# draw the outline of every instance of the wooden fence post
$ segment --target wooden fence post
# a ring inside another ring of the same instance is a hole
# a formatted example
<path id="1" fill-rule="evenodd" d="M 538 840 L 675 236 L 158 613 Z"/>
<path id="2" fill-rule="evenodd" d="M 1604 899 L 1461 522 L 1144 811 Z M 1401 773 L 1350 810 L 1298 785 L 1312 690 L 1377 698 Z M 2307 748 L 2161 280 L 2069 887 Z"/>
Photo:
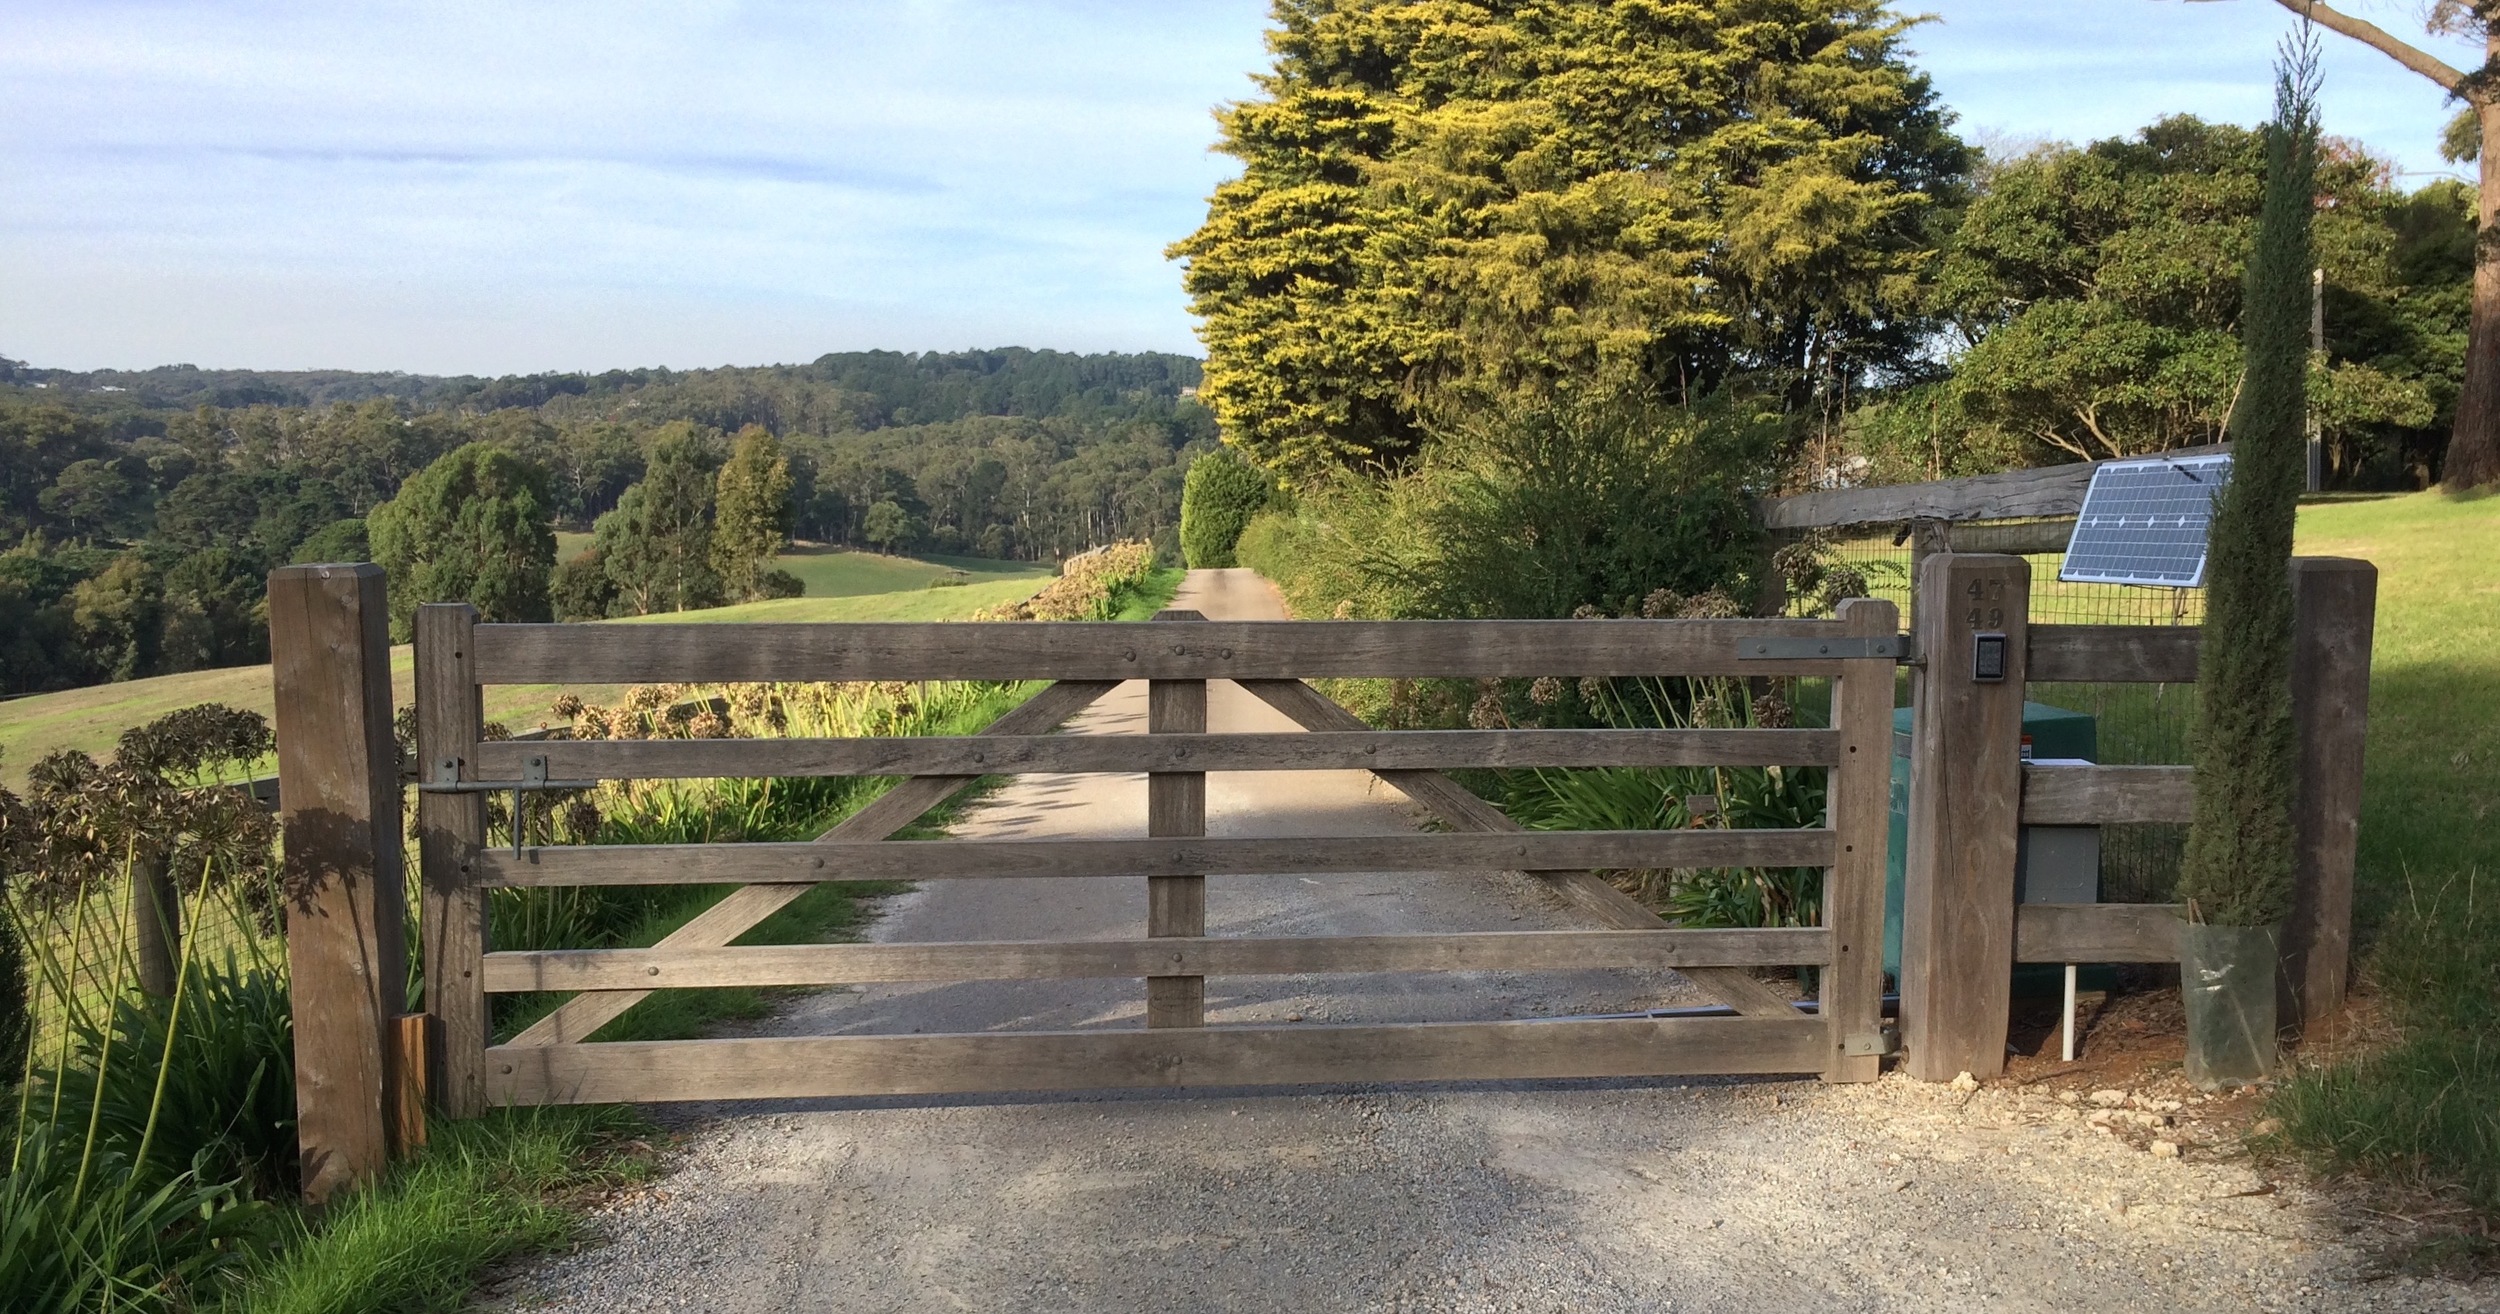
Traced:
<path id="1" fill-rule="evenodd" d="M 306 1200 L 319 1204 L 381 1171 L 392 1149 L 387 1108 L 394 1088 L 392 1020 L 404 1010 L 406 977 L 400 791 L 392 715 L 384 573 L 367 564 L 287 566 L 272 573 L 268 588 L 278 752 L 302 1186 Z"/>
<path id="2" fill-rule="evenodd" d="M 1916 619 L 1922 691 L 1915 720 L 1900 984 L 1906 1071 L 1921 1080 L 1950 1080 L 1965 1071 L 1983 1079 L 2002 1073 L 2009 1020 L 2021 775 L 2020 744 L 2027 643 L 2028 565 L 2021 557 L 1947 552 L 1930 555 L 1923 564 Z M 1996 663 L 1992 673 L 1977 669 L 1983 659 Z"/>
<path id="3" fill-rule="evenodd" d="M 2370 562 L 2339 558 L 2296 558 L 2291 564 L 2295 602 L 2292 703 L 2297 735 L 2296 870 L 2293 908 L 2284 928 L 2278 1002 L 2283 1023 L 2297 1026 L 2341 1008 L 2349 979 L 2355 864 L 2364 757 L 2377 573 Z"/>
<path id="4" fill-rule="evenodd" d="M 171 877 L 168 853 L 160 850 L 138 853 L 130 871 L 129 914 L 133 923 L 133 947 L 138 983 L 143 992 L 156 998 L 169 998 L 176 993 L 181 941 L 181 898 Z"/>
<path id="5" fill-rule="evenodd" d="M 1830 792 L 1830 825 L 1838 834 L 1839 849 L 1825 885 L 1824 923 L 1832 933 L 1832 960 L 1823 975 L 1819 1002 L 1831 1035 L 1824 1076 L 1833 1081 L 1872 1081 L 1880 1074 L 1881 1048 L 1852 1043 L 1876 1041 L 1881 1037 L 1885 880 L 1896 663 L 1888 659 L 1848 662 L 1836 685 L 1830 724 L 1842 734 L 1842 761 Z M 1889 600 L 1853 599 L 1843 602 L 1837 616 L 1851 636 L 1891 638 L 1898 634 L 1899 611 Z"/>
<path id="6" fill-rule="evenodd" d="M 419 793 L 418 822 L 423 900 L 424 1003 L 429 1020 L 433 1099 L 449 1117 L 470 1117 L 484 1112 L 483 1053 L 489 1038 L 483 979 L 487 903 L 476 873 L 476 856 L 485 840 L 485 799 L 478 793 Z M 477 780 L 472 758 L 483 731 L 482 702 L 472 641 L 478 613 L 469 604 L 420 605 L 415 616 L 417 763 L 421 782 L 441 778 Z"/>
<path id="7" fill-rule="evenodd" d="M 1206 824 L 1206 774 L 1161 772 L 1148 775 L 1148 833 L 1150 837 L 1203 838 Z M 1148 937 L 1204 936 L 1205 932 L 1205 878 L 1201 876 L 1149 877 Z M 1148 733 L 1204 733 L 1207 728 L 1207 685 L 1202 680 L 1153 680 L 1149 682 Z M 1204 976 L 1155 976 L 1147 978 L 1147 1026 L 1151 1028 L 1204 1026 Z M 1204 621 L 1203 615 L 1195 610 L 1167 609 L 1156 613 L 1155 623 Z"/>

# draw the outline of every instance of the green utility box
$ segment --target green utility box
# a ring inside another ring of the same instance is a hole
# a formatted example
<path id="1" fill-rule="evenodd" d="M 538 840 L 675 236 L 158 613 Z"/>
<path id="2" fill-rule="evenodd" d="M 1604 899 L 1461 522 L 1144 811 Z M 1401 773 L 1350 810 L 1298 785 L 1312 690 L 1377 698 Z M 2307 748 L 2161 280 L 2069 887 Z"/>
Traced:
<path id="1" fill-rule="evenodd" d="M 1885 968 L 1897 981 L 1902 949 L 1913 708 L 1895 710 L 1885 918 Z M 2023 733 L 2030 742 L 2030 758 L 2097 761 L 2097 722 L 2092 715 L 2026 701 L 2024 705 Z M 2092 900 L 2058 897 L 2058 902 L 2097 901 L 2097 843 L 2085 854 L 2073 844 L 2033 842 L 2046 837 L 2025 835 L 2024 863 L 2035 853 L 2080 857 L 2094 868 L 2090 875 Z M 2062 831 L 2094 828 L 2026 827 L 2026 831 Z"/>

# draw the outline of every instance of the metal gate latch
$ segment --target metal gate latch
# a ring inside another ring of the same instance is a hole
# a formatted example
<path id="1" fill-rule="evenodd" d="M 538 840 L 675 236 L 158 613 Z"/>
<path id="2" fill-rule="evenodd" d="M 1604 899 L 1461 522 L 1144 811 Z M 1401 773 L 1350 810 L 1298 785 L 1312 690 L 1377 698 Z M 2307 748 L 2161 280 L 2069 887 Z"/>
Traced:
<path id="1" fill-rule="evenodd" d="M 459 794 L 512 792 L 511 824 L 514 856 L 519 859 L 523 852 L 522 797 L 525 792 L 593 789 L 602 782 L 592 780 L 549 780 L 549 759 L 542 754 L 524 757 L 521 779 L 505 781 L 473 781 L 460 779 L 461 759 L 449 757 L 437 759 L 433 764 L 432 778 L 418 786 L 421 793 Z"/>

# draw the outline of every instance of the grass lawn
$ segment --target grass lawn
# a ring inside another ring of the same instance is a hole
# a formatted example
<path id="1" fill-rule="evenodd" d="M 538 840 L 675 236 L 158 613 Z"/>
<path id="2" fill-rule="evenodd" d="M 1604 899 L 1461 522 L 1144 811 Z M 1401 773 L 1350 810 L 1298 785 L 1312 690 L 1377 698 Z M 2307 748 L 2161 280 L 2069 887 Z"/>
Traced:
<path id="1" fill-rule="evenodd" d="M 2410 1191 L 2400 1208 L 2428 1223 L 2412 1264 L 2451 1268 L 2500 1268 L 2500 1246 L 2488 1223 L 2500 1217 L 2500 1049 L 2490 1039 L 2500 1028 L 2500 790 L 2500 533 L 2500 495 L 2452 496 L 2434 492 L 2394 498 L 2318 503 L 2300 510 L 2298 551 L 2369 559 L 2380 567 L 2357 883 L 2357 930 L 2377 1007 L 2362 1010 L 2358 1051 L 2311 1064 L 2281 1090 L 2271 1106 L 2285 1120 L 2284 1145 L 2324 1170 L 2357 1170 Z"/>
<path id="2" fill-rule="evenodd" d="M 2402 895 L 2408 872 L 2431 877 L 2476 868 L 2500 879 L 2500 678 L 2500 495 L 2454 497 L 2435 492 L 2370 501 L 2341 501 L 2302 507 L 2297 548 L 2302 555 L 2355 557 L 2373 561 L 2379 572 L 2359 875 L 2365 924 L 2378 922 Z"/>
<path id="3" fill-rule="evenodd" d="M 0 701 L 0 777 L 14 788 L 34 762 L 55 749 L 76 748 L 101 756 L 110 752 L 123 731 L 189 705 L 212 701 L 270 715 L 275 701 L 268 665 L 169 675 Z M 1052 572 L 1026 563 L 977 563 L 1001 568 L 971 575 L 972 583 L 930 589 L 926 581 L 946 575 L 950 567 L 912 559 L 840 553 L 839 557 L 864 557 L 912 579 L 894 591 L 825 596 L 808 596 L 610 623 L 665 623 L 775 621 L 916 621 L 960 619 L 979 609 L 1020 599 L 1037 590 Z M 559 686 L 489 686 L 485 699 L 486 717 L 521 731 L 551 720 L 549 709 Z M 405 705 L 413 695 L 412 649 L 401 645 L 392 650 L 394 705 Z M 575 690 L 591 702 L 613 701 L 620 690 L 613 685 Z"/>

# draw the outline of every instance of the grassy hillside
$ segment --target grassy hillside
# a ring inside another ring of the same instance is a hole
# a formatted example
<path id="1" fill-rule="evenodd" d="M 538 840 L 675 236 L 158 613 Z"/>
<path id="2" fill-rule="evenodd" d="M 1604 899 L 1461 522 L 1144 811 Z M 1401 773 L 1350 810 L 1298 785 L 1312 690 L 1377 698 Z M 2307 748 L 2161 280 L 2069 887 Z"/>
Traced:
<path id="1" fill-rule="evenodd" d="M 0 777 L 14 788 L 30 765 L 53 750 L 69 746 L 100 754 L 110 751 L 124 730 L 196 702 L 217 702 L 270 714 L 273 704 L 270 667 L 262 665 L 163 676 L 33 696 L 0 703 Z M 879 570 L 902 582 L 885 591 L 823 596 L 810 596 L 608 623 L 672 623 L 742 621 L 918 621 L 960 619 L 979 609 L 1031 595 L 1049 576 L 1048 568 L 1001 562 L 966 563 L 990 568 L 962 587 L 929 588 L 926 581 L 950 573 L 947 564 L 855 553 L 827 553 L 813 559 L 858 558 L 877 564 L 863 569 L 838 561 L 827 567 L 828 578 L 862 579 Z M 486 690 L 485 715 L 519 730 L 546 723 L 557 686 L 494 686 Z M 413 659 L 409 647 L 393 649 L 394 703 L 405 706 L 413 691 Z M 611 685 L 576 689 L 590 702 L 611 701 L 618 691 Z"/>
<path id="2" fill-rule="evenodd" d="M 808 598 L 848 597 L 923 588 L 941 578 L 964 577 L 976 583 L 1012 579 L 1047 580 L 1054 572 L 1048 564 L 937 555 L 923 557 L 892 556 L 820 544 L 802 544 L 777 558 L 775 565 L 801 578 Z M 558 532 L 558 561 L 566 560 L 590 544 L 589 533 Z"/>

